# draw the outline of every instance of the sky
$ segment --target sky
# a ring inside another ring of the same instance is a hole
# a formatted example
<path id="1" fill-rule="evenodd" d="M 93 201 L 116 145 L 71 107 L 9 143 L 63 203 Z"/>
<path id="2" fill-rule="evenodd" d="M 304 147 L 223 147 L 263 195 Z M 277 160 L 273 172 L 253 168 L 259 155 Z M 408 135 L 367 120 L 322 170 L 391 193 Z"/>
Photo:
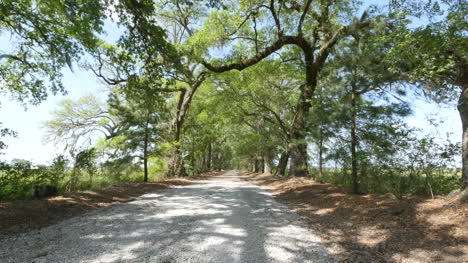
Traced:
<path id="1" fill-rule="evenodd" d="M 63 69 L 64 76 L 63 81 L 68 93 L 66 96 L 60 95 L 50 95 L 47 100 L 36 106 L 29 105 L 26 109 L 17 102 L 0 93 L 0 122 L 3 122 L 3 127 L 9 128 L 19 133 L 17 138 L 6 137 L 2 139 L 8 144 L 8 149 L 4 150 L 4 155 L 0 155 L 0 160 L 10 161 L 16 158 L 29 160 L 37 164 L 48 164 L 58 154 L 62 153 L 60 148 L 55 147 L 53 144 L 45 144 L 43 139 L 45 130 L 41 128 L 44 121 L 51 119 L 51 111 L 57 108 L 57 103 L 65 98 L 72 99 L 76 99 L 86 94 L 92 93 L 104 98 L 106 93 L 103 84 L 97 79 L 93 73 L 79 68 L 75 68 L 74 72 L 67 68 Z M 435 104 L 428 103 L 422 100 L 413 100 L 413 106 L 414 114 L 406 119 L 408 124 L 422 130 L 421 136 L 428 133 L 434 134 L 444 140 L 447 133 L 451 133 L 450 138 L 452 142 L 461 142 L 461 123 L 454 103 L 447 106 L 439 106 Z M 9 39 L 4 35 L 0 35 L 0 52 L 9 50 Z M 106 25 L 106 29 L 111 32 L 108 38 L 114 38 L 117 30 Z M 437 129 L 427 119 L 433 119 L 437 122 L 444 121 Z"/>

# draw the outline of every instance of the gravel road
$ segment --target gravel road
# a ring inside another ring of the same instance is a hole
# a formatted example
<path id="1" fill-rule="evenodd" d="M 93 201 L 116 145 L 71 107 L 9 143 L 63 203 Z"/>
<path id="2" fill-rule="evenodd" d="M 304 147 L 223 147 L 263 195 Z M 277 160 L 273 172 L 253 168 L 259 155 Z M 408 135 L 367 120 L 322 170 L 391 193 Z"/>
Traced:
<path id="1" fill-rule="evenodd" d="M 191 185 L 179 187 L 144 195 L 129 203 L 120 203 L 63 221 L 57 224 L 12 238 L 0 240 L 0 262 L 159 262 L 163 263 L 180 262 L 335 262 L 317 236 L 300 222 L 296 214 L 274 200 L 271 195 L 254 185 L 241 181 L 236 171 L 229 171 L 222 175 Z"/>

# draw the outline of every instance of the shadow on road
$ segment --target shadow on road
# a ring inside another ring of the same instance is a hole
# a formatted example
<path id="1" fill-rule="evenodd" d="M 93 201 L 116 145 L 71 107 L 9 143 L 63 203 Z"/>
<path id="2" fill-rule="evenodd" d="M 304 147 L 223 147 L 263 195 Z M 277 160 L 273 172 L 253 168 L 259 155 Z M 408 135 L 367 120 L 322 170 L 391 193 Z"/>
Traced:
<path id="1" fill-rule="evenodd" d="M 306 229 L 298 223 L 297 216 L 278 203 L 268 194 L 262 191 L 256 186 L 240 182 L 233 172 L 205 182 L 145 195 L 132 202 L 106 208 L 75 221 L 70 221 L 70 227 L 60 226 L 63 230 L 46 229 L 45 236 L 52 236 L 56 240 L 49 240 L 41 247 L 36 247 L 37 252 L 48 251 L 47 255 L 39 254 L 41 262 L 50 262 L 60 260 L 61 253 L 68 255 L 68 260 L 76 255 L 67 253 L 74 250 L 81 262 L 268 262 L 334 262 L 323 245 Z M 11 253 L 21 253 L 18 249 Z M 36 236 L 36 243 L 40 237 Z"/>

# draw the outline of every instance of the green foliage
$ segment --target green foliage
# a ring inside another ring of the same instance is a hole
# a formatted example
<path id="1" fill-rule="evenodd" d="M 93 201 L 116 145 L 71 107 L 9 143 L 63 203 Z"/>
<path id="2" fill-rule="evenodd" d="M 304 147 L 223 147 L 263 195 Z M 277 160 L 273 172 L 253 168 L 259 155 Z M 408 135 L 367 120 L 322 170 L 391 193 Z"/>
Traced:
<path id="1" fill-rule="evenodd" d="M 93 1 L 79 0 L 75 1 L 47 0 L 30 0 L 24 1 L 2 0 L 0 7 L 0 32 L 10 34 L 16 44 L 5 54 L 0 54 L 0 78 L 2 90 L 7 91 L 21 101 L 29 101 L 36 104 L 46 99 L 48 89 L 54 93 L 66 91 L 61 81 L 62 75 L 60 70 L 65 66 L 72 68 L 72 63 L 76 61 L 83 55 L 84 49 L 93 49 L 98 43 L 97 34 L 101 33 L 104 19 L 105 1 Z"/>
<path id="2" fill-rule="evenodd" d="M 463 78 L 462 72 L 466 66 L 466 50 L 468 50 L 468 40 L 466 37 L 466 30 L 468 23 L 466 16 L 468 5 L 462 1 L 459 3 L 445 3 L 452 6 L 447 8 L 437 16 L 432 16 L 440 19 L 431 19 L 428 24 L 412 29 L 403 29 L 395 32 L 391 37 L 394 45 L 387 55 L 387 59 L 394 64 L 389 70 L 396 72 L 409 81 L 420 84 L 421 89 L 418 90 L 437 102 L 445 102 L 450 101 L 458 96 L 458 90 L 454 87 L 462 87 L 466 81 Z M 424 8 L 410 8 L 410 14 L 424 12 Z M 435 1 L 435 4 L 442 1 Z"/>
<path id="3" fill-rule="evenodd" d="M 37 186 L 46 184 L 58 187 L 65 176 L 68 160 L 63 156 L 57 156 L 49 167 L 43 166 L 33 166 L 31 162 L 24 160 L 16 160 L 12 161 L 12 164 L 0 163 L 0 200 L 21 199 L 28 199 L 33 197 L 33 192 L 34 186 Z"/>
<path id="4" fill-rule="evenodd" d="M 262 170 L 277 165 L 280 153 L 292 152 L 302 168 L 307 165 L 307 145 L 314 164 L 319 163 L 323 181 L 351 187 L 350 169 L 359 173 L 358 182 L 364 192 L 391 192 L 400 197 L 406 194 L 444 194 L 457 186 L 458 171 L 453 160 L 460 150 L 458 145 L 440 143 L 430 137 L 419 140 L 403 121 L 412 111 L 404 96 L 413 96 L 411 84 L 416 83 L 440 102 L 454 98 L 455 87 L 464 84 L 461 74 L 466 64 L 466 5 L 453 5 L 445 0 L 433 1 L 391 1 L 391 12 L 387 14 L 372 6 L 360 15 L 360 2 L 355 0 L 332 1 L 216 1 L 208 0 L 186 1 L 119 0 L 87 1 L 38 0 L 18 1 L 4 0 L 0 6 L 0 31 L 9 33 L 17 44 L 6 54 L 0 54 L 0 92 L 6 91 L 21 100 L 37 103 L 45 99 L 48 92 L 64 92 L 65 88 L 61 82 L 62 69 L 82 62 L 109 86 L 109 98 L 105 103 L 91 94 L 76 100 L 64 100 L 53 113 L 53 119 L 45 123 L 47 139 L 71 151 L 71 160 L 58 156 L 49 167 L 37 167 L 25 161 L 3 166 L 0 172 L 0 199 L 30 198 L 34 184 L 53 184 L 63 192 L 103 187 L 110 183 L 146 179 L 158 179 L 168 165 L 164 159 L 168 153 L 176 153 L 175 164 L 181 163 L 190 175 L 214 169 L 237 168 Z M 438 18 L 421 27 L 409 29 L 409 15 L 418 16 L 430 13 Z M 104 41 L 104 20 L 120 28 L 112 43 Z M 15 133 L 3 127 L 0 131 L 0 138 Z M 6 146 L 0 141 L 0 151 Z M 451 5 L 448 10 L 440 4 Z"/>
<path id="5" fill-rule="evenodd" d="M 16 137 L 18 133 L 10 129 L 6 128 L 2 128 L 2 123 L 0 122 L 0 155 L 1 155 L 3 150 L 7 148 L 7 146 L 1 139 L 2 138 L 9 136 L 12 137 Z"/>
<path id="6" fill-rule="evenodd" d="M 90 144 L 96 133 L 104 134 L 105 137 L 113 137 L 120 128 L 118 118 L 109 114 L 108 106 L 93 95 L 89 94 L 75 100 L 66 99 L 59 102 L 58 108 L 51 113 L 53 119 L 44 122 L 43 126 L 46 130 L 44 138 L 46 142 L 52 142 L 56 145 L 65 145 L 64 150 L 69 150 L 74 151 L 77 146 L 81 144 Z"/>
<path id="7" fill-rule="evenodd" d="M 25 160 L 16 160 L 10 164 L 4 163 L 0 163 L 0 200 L 8 200 L 29 199 L 33 198 L 34 191 L 34 187 L 45 184 L 54 186 L 58 188 L 60 193 L 65 193 L 89 189 L 96 190 L 104 188 L 112 184 L 127 182 L 141 182 L 143 177 L 143 172 L 141 166 L 133 162 L 133 158 L 123 158 L 97 163 L 96 152 L 92 149 L 78 152 L 72 162 L 62 155 L 56 157 L 49 166 L 38 165 L 34 165 L 30 162 Z M 151 158 L 149 168 L 151 173 L 150 180 L 156 181 L 161 179 L 163 165 L 161 159 L 155 158 Z"/>

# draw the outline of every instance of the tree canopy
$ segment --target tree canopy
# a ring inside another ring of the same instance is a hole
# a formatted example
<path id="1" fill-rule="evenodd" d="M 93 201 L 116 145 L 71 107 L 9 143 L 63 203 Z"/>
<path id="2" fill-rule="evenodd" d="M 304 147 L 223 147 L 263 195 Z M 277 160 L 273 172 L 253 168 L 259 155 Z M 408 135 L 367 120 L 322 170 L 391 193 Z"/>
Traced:
<path id="1" fill-rule="evenodd" d="M 109 88 L 107 101 L 88 95 L 75 100 L 64 100 L 52 114 L 52 119 L 44 123 L 49 140 L 75 152 L 96 160 L 84 168 L 76 164 L 74 169 L 88 169 L 92 175 L 98 164 L 125 163 L 137 170 L 142 165 L 145 182 L 151 176 L 151 166 L 168 176 L 182 176 L 217 169 L 235 168 L 293 176 L 306 176 L 351 187 L 354 192 L 391 191 L 397 194 L 448 191 L 441 178 L 459 178 L 461 173 L 452 162 L 461 148 L 450 141 L 439 143 L 440 148 L 429 157 L 439 162 L 436 169 L 450 171 L 449 176 L 434 172 L 432 164 L 422 165 L 415 151 L 423 150 L 427 157 L 431 152 L 425 148 L 436 138 L 418 138 L 420 133 L 405 123 L 405 118 L 413 113 L 411 102 L 417 96 L 427 96 L 438 102 L 452 102 L 459 96 L 458 106 L 464 129 L 460 188 L 467 187 L 468 169 L 468 127 L 466 55 L 468 49 L 466 37 L 466 3 L 446 1 L 390 1 L 385 8 L 350 0 L 287 0 L 189 1 L 181 0 L 21 1 L 3 0 L 0 6 L 0 32 L 8 35 L 12 42 L 11 48 L 0 54 L 0 90 L 25 103 L 39 104 L 50 93 L 67 92 L 62 80 L 64 70 L 80 67 L 90 71 Z M 118 29 L 113 37 L 106 36 L 109 27 Z M 14 135 L 10 130 L 1 129 L 0 136 Z M 411 188 L 411 183 L 424 185 Z M 419 23 L 411 24 L 419 16 Z"/>

